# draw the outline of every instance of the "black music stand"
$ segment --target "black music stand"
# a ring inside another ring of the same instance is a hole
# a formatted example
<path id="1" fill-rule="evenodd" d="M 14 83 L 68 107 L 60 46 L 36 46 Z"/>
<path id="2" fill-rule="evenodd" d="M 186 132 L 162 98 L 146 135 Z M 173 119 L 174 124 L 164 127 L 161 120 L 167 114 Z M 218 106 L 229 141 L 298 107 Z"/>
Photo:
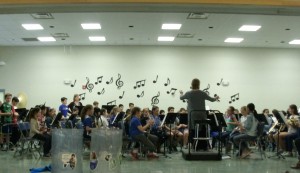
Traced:
<path id="1" fill-rule="evenodd" d="M 110 114 L 111 110 L 117 105 L 102 105 L 102 108 L 106 109 L 108 114 Z"/>
<path id="2" fill-rule="evenodd" d="M 165 123 L 169 125 L 169 129 L 171 130 L 169 130 L 170 134 L 169 143 L 170 141 L 169 145 L 171 145 L 168 147 L 171 148 L 172 142 L 172 138 L 171 134 L 172 130 L 171 129 L 171 125 L 174 124 L 177 117 L 178 113 L 167 113 L 165 121 Z M 169 149 L 169 154 L 171 154 L 171 150 Z"/>
<path id="3" fill-rule="evenodd" d="M 63 116 L 61 112 L 60 112 L 56 115 L 55 116 L 51 124 L 50 124 L 52 128 L 59 128 L 59 122 L 62 118 Z"/>
<path id="4" fill-rule="evenodd" d="M 166 115 L 159 115 L 160 120 L 163 121 L 163 120 L 165 116 Z"/>
<path id="5" fill-rule="evenodd" d="M 258 114 L 253 116 L 257 119 L 258 122 L 264 124 L 265 125 L 269 125 L 269 123 L 267 119 L 264 114 Z"/>
<path id="6" fill-rule="evenodd" d="M 15 109 L 15 113 L 16 111 L 19 115 L 18 120 L 22 120 L 22 122 L 24 118 L 25 119 L 27 114 L 29 110 L 28 110 L 25 108 L 18 108 L 20 109 Z"/>
<path id="7" fill-rule="evenodd" d="M 186 113 L 180 113 L 178 114 L 179 116 L 179 124 L 183 124 L 188 125 L 188 114 Z"/>
<path id="8" fill-rule="evenodd" d="M 276 118 L 278 122 L 278 123 L 280 126 L 284 125 L 288 125 L 283 113 L 281 112 L 277 112 L 275 113 L 274 114 L 274 115 Z M 275 155 L 273 156 L 269 156 L 268 158 L 278 157 L 276 158 L 280 159 L 285 159 L 285 157 L 279 152 L 279 148 L 277 145 L 277 150 Z M 279 142 L 280 129 L 278 129 L 277 136 L 277 144 L 278 146 Z"/>
<path id="9" fill-rule="evenodd" d="M 238 122 L 240 119 L 240 118 L 244 115 L 240 114 L 234 114 Z"/>

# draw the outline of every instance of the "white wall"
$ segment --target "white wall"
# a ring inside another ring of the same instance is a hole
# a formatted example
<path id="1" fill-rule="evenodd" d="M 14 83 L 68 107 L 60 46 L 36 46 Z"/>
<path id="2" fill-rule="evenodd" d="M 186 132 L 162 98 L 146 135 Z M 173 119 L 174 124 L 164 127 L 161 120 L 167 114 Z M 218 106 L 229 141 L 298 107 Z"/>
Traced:
<path id="1" fill-rule="evenodd" d="M 15 94 L 24 91 L 29 97 L 29 107 L 46 101 L 48 106 L 59 107 L 61 96 L 67 96 L 71 102 L 73 94 L 86 92 L 86 98 L 82 103 L 87 104 L 96 100 L 103 104 L 116 99 L 118 104 L 123 103 L 127 107 L 130 101 L 141 107 L 151 107 L 151 97 L 156 95 L 159 90 L 161 94 L 159 106 L 164 109 L 172 105 L 177 109 L 187 106 L 179 98 L 178 91 L 175 96 L 167 95 L 166 91 L 172 87 L 184 90 L 189 90 L 191 80 L 196 77 L 201 80 L 201 89 L 205 88 L 209 82 L 211 86 L 210 91 L 211 95 L 218 94 L 221 98 L 221 103 L 206 103 L 213 109 L 225 110 L 229 105 L 230 96 L 240 92 L 240 100 L 231 105 L 238 108 L 250 102 L 255 103 L 259 112 L 264 108 L 286 109 L 291 103 L 300 104 L 300 50 L 294 49 L 234 48 L 184 47 L 172 47 L 162 46 L 158 47 L 144 46 L 75 46 L 71 47 L 0 47 L 0 61 L 5 61 L 7 65 L 0 67 L 0 88 Z M 82 90 L 81 86 L 86 83 L 86 76 L 94 83 L 97 76 L 103 75 L 106 82 L 111 77 L 117 78 L 119 72 L 125 85 L 119 91 L 114 83 L 107 86 L 104 81 L 101 85 L 96 86 L 92 93 Z M 215 84 L 223 77 L 230 82 L 230 87 L 220 87 Z M 146 86 L 135 90 L 133 88 L 136 81 L 146 79 Z M 64 79 L 78 80 L 74 88 L 64 84 Z M 163 86 L 169 76 L 172 84 L 168 87 Z M 145 90 L 145 95 L 142 99 L 136 97 L 140 93 Z M 100 96 L 96 94 L 104 88 L 106 90 L 105 94 Z M 152 83 L 156 75 L 160 75 L 157 84 Z M 125 94 L 122 100 L 118 99 L 124 90 Z"/>

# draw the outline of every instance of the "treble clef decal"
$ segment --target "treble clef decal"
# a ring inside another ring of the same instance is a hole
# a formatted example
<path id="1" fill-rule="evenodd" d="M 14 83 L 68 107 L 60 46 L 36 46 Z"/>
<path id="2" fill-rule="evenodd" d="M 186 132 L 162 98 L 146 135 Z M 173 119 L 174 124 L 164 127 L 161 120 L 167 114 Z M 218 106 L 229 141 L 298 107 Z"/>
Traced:
<path id="1" fill-rule="evenodd" d="M 124 84 L 123 80 L 122 82 L 121 80 L 121 76 L 122 75 L 118 74 L 118 79 L 116 81 L 116 85 L 119 90 Z"/>
<path id="2" fill-rule="evenodd" d="M 157 105 L 159 102 L 159 101 L 158 97 L 160 96 L 160 92 L 158 92 L 158 94 L 156 96 L 152 97 L 151 102 L 152 107 L 153 105 Z"/>
<path id="3" fill-rule="evenodd" d="M 88 77 L 86 77 L 87 80 L 86 87 L 89 91 L 91 93 L 94 87 L 94 84 L 92 83 L 90 83 L 90 81 Z"/>

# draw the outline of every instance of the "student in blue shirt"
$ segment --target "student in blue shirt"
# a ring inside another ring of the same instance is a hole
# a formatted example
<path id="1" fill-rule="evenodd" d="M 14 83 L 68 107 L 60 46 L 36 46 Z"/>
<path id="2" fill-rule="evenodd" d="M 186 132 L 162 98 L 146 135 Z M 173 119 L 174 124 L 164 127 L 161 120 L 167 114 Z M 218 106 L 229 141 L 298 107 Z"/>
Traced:
<path id="1" fill-rule="evenodd" d="M 81 114 L 81 120 L 83 124 L 84 130 L 83 138 L 84 137 L 86 139 L 90 140 L 91 138 L 90 133 L 92 132 L 92 128 L 96 127 L 95 126 L 95 123 L 93 121 L 91 117 L 93 115 L 94 111 L 94 110 L 93 106 L 89 104 L 90 105 L 87 105 L 82 109 Z"/>
<path id="2" fill-rule="evenodd" d="M 147 156 L 149 158 L 158 158 L 157 154 L 154 152 L 156 149 L 156 144 L 158 140 L 159 139 L 155 136 L 150 134 L 146 134 L 145 132 L 148 128 L 154 124 L 154 122 L 153 120 L 149 120 L 145 126 L 142 126 L 141 123 L 140 119 L 141 117 L 141 109 L 138 107 L 134 107 L 132 110 L 132 118 L 130 122 L 130 126 L 129 131 L 130 135 L 132 138 L 134 140 L 142 143 L 149 152 Z M 133 159 L 138 159 L 138 157 L 137 150 L 133 150 L 131 153 Z"/>
<path id="3" fill-rule="evenodd" d="M 67 105 L 67 98 L 66 97 L 62 97 L 61 100 L 62 103 L 59 107 L 59 112 L 61 112 L 65 119 L 67 117 L 69 109 Z"/>

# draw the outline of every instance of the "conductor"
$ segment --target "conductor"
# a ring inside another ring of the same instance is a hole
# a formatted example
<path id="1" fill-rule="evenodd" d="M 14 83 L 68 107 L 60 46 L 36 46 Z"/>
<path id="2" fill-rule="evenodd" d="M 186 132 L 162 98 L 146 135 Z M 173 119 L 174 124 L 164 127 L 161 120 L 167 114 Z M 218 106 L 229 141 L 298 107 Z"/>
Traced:
<path id="1" fill-rule="evenodd" d="M 194 133 L 195 126 L 194 121 L 197 120 L 205 120 L 207 119 L 207 115 L 205 109 L 205 100 L 207 100 L 213 102 L 217 101 L 219 100 L 219 96 L 217 96 L 213 98 L 203 91 L 200 90 L 200 80 L 196 78 L 192 80 L 191 85 L 191 90 L 186 92 L 184 95 L 182 90 L 181 92 L 180 90 L 180 99 L 182 100 L 186 99 L 187 101 L 187 108 L 189 117 L 189 121 L 190 136 L 190 142 L 192 141 Z M 197 112 L 192 112 L 195 111 L 198 110 Z"/>

